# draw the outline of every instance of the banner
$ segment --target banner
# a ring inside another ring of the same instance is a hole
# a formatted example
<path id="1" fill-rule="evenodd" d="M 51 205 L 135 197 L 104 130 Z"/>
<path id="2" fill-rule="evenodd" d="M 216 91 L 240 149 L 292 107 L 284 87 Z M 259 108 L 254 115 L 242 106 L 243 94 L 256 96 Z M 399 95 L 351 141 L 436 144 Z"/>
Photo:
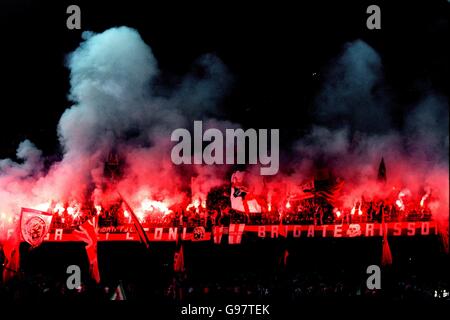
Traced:
<path id="1" fill-rule="evenodd" d="M 21 218 L 20 222 L 21 228 L 21 233 L 24 240 L 29 243 L 32 247 L 36 247 L 40 245 L 49 231 L 53 215 L 49 213 L 33 209 L 25 208 L 21 208 Z"/>
<path id="2" fill-rule="evenodd" d="M 143 228 L 149 241 L 172 241 L 176 242 L 177 240 L 188 241 L 211 241 L 211 231 L 205 231 L 204 227 L 187 228 L 167 227 L 157 227 L 155 228 Z M 133 226 L 121 226 L 117 227 L 107 227 L 99 228 L 97 232 L 97 241 L 141 241 L 140 237 Z M 74 241 L 80 241 L 77 236 L 72 230 L 62 229 L 58 228 L 47 234 L 45 241 L 55 242 Z"/>
<path id="3" fill-rule="evenodd" d="M 245 234 L 254 233 L 259 238 L 279 238 L 280 236 L 288 238 L 310 238 L 314 237 L 331 238 L 346 238 L 369 237 L 383 237 L 386 233 L 386 236 L 425 236 L 438 234 L 438 229 L 435 222 L 393 222 L 384 224 L 376 223 L 364 223 L 342 224 L 314 226 L 315 225 L 275 225 L 245 226 Z"/>
<path id="4" fill-rule="evenodd" d="M 425 222 L 393 222 L 385 223 L 384 228 L 382 223 L 361 223 L 326 225 L 317 226 L 311 225 L 260 225 L 230 224 L 228 227 L 224 226 L 213 226 L 212 231 L 204 231 L 203 226 L 199 229 L 193 228 L 179 228 L 175 227 L 165 228 L 144 228 L 149 241 L 177 241 L 178 234 L 181 240 L 186 241 L 209 241 L 214 240 L 214 243 L 221 244 L 222 237 L 228 235 L 228 244 L 235 244 L 241 243 L 243 237 L 266 238 L 275 239 L 281 237 L 288 239 L 293 238 L 311 238 L 313 237 L 332 238 L 382 237 L 386 231 L 388 236 L 404 236 L 408 237 L 413 236 L 421 236 L 438 235 L 438 228 L 436 222 L 432 221 Z M 107 228 L 99 228 L 97 236 L 98 241 L 141 241 L 134 227 L 109 227 Z M 79 241 L 72 230 L 56 229 L 48 233 L 43 241 L 59 242 L 57 241 Z"/>

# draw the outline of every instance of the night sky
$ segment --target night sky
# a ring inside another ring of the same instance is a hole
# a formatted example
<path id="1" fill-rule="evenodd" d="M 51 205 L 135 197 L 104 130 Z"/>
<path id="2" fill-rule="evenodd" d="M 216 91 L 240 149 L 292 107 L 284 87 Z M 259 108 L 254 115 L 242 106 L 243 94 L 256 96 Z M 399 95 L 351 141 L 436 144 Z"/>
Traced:
<path id="1" fill-rule="evenodd" d="M 300 1 L 300 5 L 272 2 L 247 4 L 212 1 L 181 5 L 175 2 L 163 1 L 61 1 L 43 4 L 29 0 L 3 0 L 0 6 L 0 33 L 2 44 L 0 52 L 2 121 L 0 127 L 0 158 L 14 157 L 16 148 L 21 141 L 28 138 L 49 157 L 60 153 L 56 129 L 61 113 L 72 104 L 67 98 L 69 87 L 69 73 L 65 65 L 65 57 L 79 45 L 82 31 L 101 32 L 111 27 L 124 25 L 136 28 L 146 43 L 150 45 L 164 75 L 159 81 L 168 83 L 192 70 L 193 61 L 204 53 L 215 53 L 228 66 L 234 78 L 233 87 L 221 106 L 227 117 L 248 127 L 282 129 L 282 142 L 307 130 L 314 112 L 312 102 L 322 82 L 323 69 L 341 50 L 345 43 L 360 38 L 373 47 L 382 57 L 386 82 L 394 93 L 396 110 L 390 110 L 400 126 L 402 119 L 395 117 L 401 110 L 420 98 L 422 93 L 432 89 L 448 97 L 449 77 L 448 20 L 450 5 L 447 1 L 338 1 Z M 66 25 L 66 7 L 71 4 L 78 4 L 81 8 L 82 30 L 67 30 Z M 367 30 L 366 25 L 366 7 L 372 3 L 381 6 L 381 30 Z"/>

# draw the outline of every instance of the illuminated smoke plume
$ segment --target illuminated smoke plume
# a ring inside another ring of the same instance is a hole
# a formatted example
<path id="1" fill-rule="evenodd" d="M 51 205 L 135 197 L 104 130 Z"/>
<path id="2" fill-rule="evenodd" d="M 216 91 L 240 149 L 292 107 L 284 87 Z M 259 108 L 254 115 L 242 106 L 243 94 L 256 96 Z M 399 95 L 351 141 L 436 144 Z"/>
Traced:
<path id="1" fill-rule="evenodd" d="M 67 65 L 70 70 L 70 99 L 74 104 L 64 112 L 58 125 L 58 134 L 63 154 L 63 159 L 45 170 L 40 151 L 28 140 L 21 143 L 17 152 L 18 163 L 8 159 L 0 160 L 0 219 L 9 221 L 17 217 L 21 206 L 46 209 L 54 202 L 87 201 L 100 204 L 108 199 L 115 188 L 120 190 L 135 207 L 145 199 L 160 201 L 168 206 L 193 199 L 204 199 L 211 188 L 228 182 L 230 174 L 228 166 L 174 166 L 170 158 L 170 133 L 177 128 L 191 128 L 193 120 L 203 120 L 204 128 L 235 128 L 237 124 L 229 123 L 217 107 L 229 88 L 231 78 L 222 62 L 214 55 L 201 56 L 195 63 L 203 72 L 189 74 L 179 79 L 175 85 L 162 86 L 158 81 L 161 75 L 157 62 L 150 48 L 133 28 L 119 27 L 98 34 L 83 32 L 84 42 L 67 58 Z M 315 120 L 307 134 L 296 141 L 289 153 L 291 157 L 282 154 L 281 172 L 273 177 L 255 179 L 251 192 L 265 193 L 269 201 L 284 201 L 287 194 L 300 192 L 299 184 L 313 176 L 319 164 L 345 180 L 341 201 L 343 207 L 351 208 L 363 196 L 369 199 L 388 197 L 392 192 L 396 198 L 405 187 L 418 202 L 428 193 L 427 201 L 435 216 L 443 220 L 448 219 L 448 101 L 437 93 L 424 91 L 422 100 L 401 110 L 394 105 L 395 100 L 384 79 L 382 60 L 375 50 L 361 40 L 346 44 L 341 54 L 322 72 L 323 86 L 315 101 Z M 121 174 L 113 184 L 104 174 L 104 164 L 111 151 L 119 155 L 122 166 Z M 377 169 L 382 156 L 386 161 L 387 181 L 384 185 L 377 182 Z M 394 125 L 391 111 L 402 112 L 403 123 Z"/>
<path id="2" fill-rule="evenodd" d="M 67 65 L 70 70 L 70 99 L 74 104 L 63 113 L 58 125 L 58 134 L 63 153 L 62 160 L 53 164 L 47 171 L 43 170 L 41 152 L 29 141 L 21 142 L 16 156 L 23 163 L 16 163 L 8 159 L 0 161 L 0 211 L 9 221 L 19 212 L 21 206 L 47 209 L 51 201 L 62 202 L 71 200 L 101 202 L 107 196 L 109 180 L 104 177 L 104 163 L 112 151 L 118 154 L 123 164 L 123 172 L 116 186 L 133 201 L 141 201 L 145 197 L 162 200 L 168 205 L 181 201 L 186 195 L 185 174 L 181 174 L 180 169 L 173 165 L 170 158 L 170 134 L 175 128 L 192 126 L 193 120 L 204 120 L 206 124 L 221 125 L 220 121 L 213 118 L 219 114 L 216 107 L 229 87 L 230 79 L 226 68 L 217 57 L 210 55 L 201 56 L 195 63 L 195 67 L 202 70 L 201 74 L 189 74 L 179 80 L 176 86 L 157 90 L 154 83 L 160 74 L 156 60 L 149 46 L 144 43 L 137 31 L 124 27 L 110 29 L 100 34 L 83 32 L 83 43 L 67 58 Z M 199 192 L 206 194 L 211 185 L 217 185 L 216 171 L 221 172 L 222 168 L 205 168 L 193 166 L 187 169 L 189 175 L 195 175 L 202 186 Z"/>
<path id="3" fill-rule="evenodd" d="M 387 86 L 383 78 L 383 68 L 380 56 L 367 44 L 359 40 L 346 45 L 342 53 L 324 72 L 323 88 L 316 99 L 316 120 L 308 135 L 299 140 L 295 146 L 297 159 L 301 159 L 296 166 L 296 174 L 312 174 L 318 162 L 324 163 L 336 175 L 342 177 L 345 181 L 342 199 L 344 207 L 351 207 L 355 200 L 364 196 L 368 199 L 383 199 L 393 193 L 397 195 L 403 188 L 409 189 L 413 198 L 418 201 L 430 190 L 432 195 L 429 199 L 434 216 L 444 222 L 448 220 L 448 193 L 449 189 L 448 172 L 448 100 L 433 91 L 423 92 L 423 98 L 415 104 L 404 108 L 402 116 L 404 123 L 394 126 L 393 116 L 389 110 L 399 110 L 394 104 L 395 97 L 388 94 Z M 387 169 L 387 184 L 381 184 L 376 181 L 379 162 L 384 157 Z"/>

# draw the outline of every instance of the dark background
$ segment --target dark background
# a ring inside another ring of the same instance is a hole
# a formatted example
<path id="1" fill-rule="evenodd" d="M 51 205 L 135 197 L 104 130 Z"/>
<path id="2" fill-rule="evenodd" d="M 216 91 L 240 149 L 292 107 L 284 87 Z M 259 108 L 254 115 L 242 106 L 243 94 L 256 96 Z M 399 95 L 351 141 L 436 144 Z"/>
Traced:
<path id="1" fill-rule="evenodd" d="M 358 289 L 364 291 L 368 275 L 366 271 L 368 266 L 380 264 L 382 252 L 382 241 L 381 237 L 336 239 L 329 238 L 293 239 L 261 239 L 245 235 L 240 245 L 228 245 L 224 239 L 220 245 L 216 245 L 210 241 L 200 242 L 184 242 L 184 262 L 187 278 L 181 282 L 180 286 L 186 288 L 192 287 L 199 296 L 192 296 L 194 301 L 206 297 L 202 294 L 204 286 L 212 289 L 218 285 L 222 288 L 219 302 L 230 303 L 232 297 L 241 297 L 241 302 L 248 303 L 250 298 L 240 295 L 248 288 L 254 290 L 257 285 L 268 288 L 270 292 L 269 301 L 290 301 L 296 278 L 300 276 L 306 282 L 300 285 L 305 290 L 309 285 L 316 290 L 322 286 L 334 285 L 339 282 L 344 283 L 347 300 L 355 296 Z M 136 301 L 150 301 L 163 298 L 166 290 L 174 278 L 173 265 L 176 243 L 152 242 L 150 251 L 146 251 L 143 245 L 137 242 L 102 242 L 98 244 L 99 266 L 103 285 L 114 289 L 121 280 L 129 299 Z M 450 276 L 448 272 L 449 264 L 448 256 L 442 253 L 440 240 L 435 236 L 418 236 L 414 237 L 390 237 L 389 241 L 394 263 L 391 267 L 383 267 L 382 272 L 380 297 L 390 300 L 417 299 L 421 301 L 432 298 L 433 291 L 448 287 Z M 71 243 L 46 243 L 31 251 L 25 243 L 21 247 L 21 267 L 30 281 L 42 278 L 47 283 L 59 282 L 64 284 L 68 276 L 65 272 L 68 265 L 80 265 L 83 283 L 89 283 L 88 265 L 83 243 Z M 323 294 L 312 293 L 304 297 L 325 299 L 330 297 Z M 230 295 L 226 288 L 238 286 L 242 291 Z M 282 263 L 285 250 L 289 252 L 286 266 Z M 409 291 L 422 293 L 416 296 L 408 294 L 408 290 L 404 283 L 410 285 Z M 340 296 L 332 296 L 336 300 Z"/>
<path id="2" fill-rule="evenodd" d="M 300 135 L 311 121 L 312 100 L 322 81 L 321 72 L 328 61 L 338 54 L 346 42 L 361 38 L 375 48 L 382 56 L 387 83 L 396 93 L 397 104 L 400 108 L 420 98 L 417 88 L 432 88 L 446 95 L 449 83 L 448 72 L 448 15 L 450 6 L 447 1 L 303 1 L 294 4 L 275 1 L 242 4 L 225 1 L 193 2 L 182 4 L 169 1 L 124 1 L 59 1 L 54 3 L 26 0 L 3 0 L 0 9 L 0 66 L 2 81 L 0 91 L 2 112 L 0 130 L 0 158 L 13 157 L 20 141 L 29 138 L 48 156 L 60 154 L 56 131 L 58 119 L 71 102 L 67 100 L 69 85 L 69 71 L 64 67 L 66 55 L 77 47 L 81 39 L 81 32 L 87 30 L 99 32 L 114 26 L 126 25 L 137 29 L 146 43 L 150 45 L 159 63 L 160 69 L 168 74 L 182 75 L 191 70 L 192 62 L 202 54 L 212 52 L 219 56 L 230 69 L 234 77 L 233 90 L 225 100 L 223 107 L 230 118 L 250 127 L 276 128 L 287 129 L 288 134 Z M 71 4 L 78 4 L 81 8 L 82 31 L 66 29 L 66 7 Z M 381 7 L 381 30 L 367 30 L 366 25 L 366 7 L 374 3 Z"/>

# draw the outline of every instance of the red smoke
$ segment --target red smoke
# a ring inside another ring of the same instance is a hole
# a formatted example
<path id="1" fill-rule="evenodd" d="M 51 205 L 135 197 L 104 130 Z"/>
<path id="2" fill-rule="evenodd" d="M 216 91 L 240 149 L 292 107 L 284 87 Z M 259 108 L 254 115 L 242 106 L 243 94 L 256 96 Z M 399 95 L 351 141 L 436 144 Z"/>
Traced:
<path id="1" fill-rule="evenodd" d="M 228 84 L 230 78 L 225 67 L 216 56 L 206 55 L 196 62 L 205 70 L 205 76 L 188 75 L 181 79 L 179 87 L 160 97 L 149 88 L 160 72 L 151 50 L 134 30 L 122 27 L 110 29 L 98 35 L 84 34 L 85 41 L 70 57 L 68 65 L 71 72 L 71 87 L 70 96 L 74 104 L 63 113 L 58 126 L 58 133 L 64 157 L 46 170 L 41 152 L 28 140 L 21 143 L 17 151 L 18 163 L 8 159 L 0 160 L 0 238 L 4 238 L 8 229 L 17 221 L 21 206 L 50 211 L 61 215 L 65 211 L 75 222 L 87 207 L 96 208 L 98 213 L 116 201 L 119 190 L 141 218 L 145 215 L 163 216 L 173 211 L 184 209 L 191 203 L 196 207 L 204 205 L 210 189 L 228 183 L 233 170 L 227 166 L 175 166 L 170 159 L 170 132 L 177 128 L 190 126 L 193 121 L 206 118 L 207 127 L 230 128 L 238 126 L 220 118 L 216 106 Z M 401 200 L 409 205 L 420 206 L 420 202 L 431 210 L 434 218 L 448 223 L 449 209 L 448 151 L 448 113 L 442 113 L 442 106 L 446 107 L 446 101 L 434 96 L 426 98 L 405 115 L 405 127 L 392 129 L 387 114 L 388 96 L 380 100 L 372 95 L 372 87 L 378 84 L 381 67 L 378 55 L 364 43 L 358 41 L 348 46 L 336 63 L 338 67 L 326 73 L 327 80 L 317 102 L 318 120 L 307 135 L 298 140 L 280 164 L 280 173 L 273 177 L 260 177 L 258 168 L 248 166 L 250 174 L 246 183 L 250 193 L 265 197 L 269 211 L 276 212 L 277 208 L 292 206 L 292 199 L 306 196 L 301 184 L 317 177 L 318 163 L 330 170 L 332 178 L 342 178 L 345 182 L 338 198 L 336 214 L 355 208 L 358 213 L 357 201 L 382 200 L 396 202 L 402 190 L 410 190 Z M 105 165 L 111 153 L 118 155 L 117 174 L 105 174 Z M 386 183 L 377 182 L 378 166 L 382 156 L 386 161 Z M 368 120 L 372 131 L 364 131 Z M 360 101 L 367 101 L 367 106 L 361 106 Z M 365 111 L 373 116 L 366 119 Z M 339 78 L 339 86 L 332 82 Z M 358 96 L 357 104 L 351 100 Z"/>

